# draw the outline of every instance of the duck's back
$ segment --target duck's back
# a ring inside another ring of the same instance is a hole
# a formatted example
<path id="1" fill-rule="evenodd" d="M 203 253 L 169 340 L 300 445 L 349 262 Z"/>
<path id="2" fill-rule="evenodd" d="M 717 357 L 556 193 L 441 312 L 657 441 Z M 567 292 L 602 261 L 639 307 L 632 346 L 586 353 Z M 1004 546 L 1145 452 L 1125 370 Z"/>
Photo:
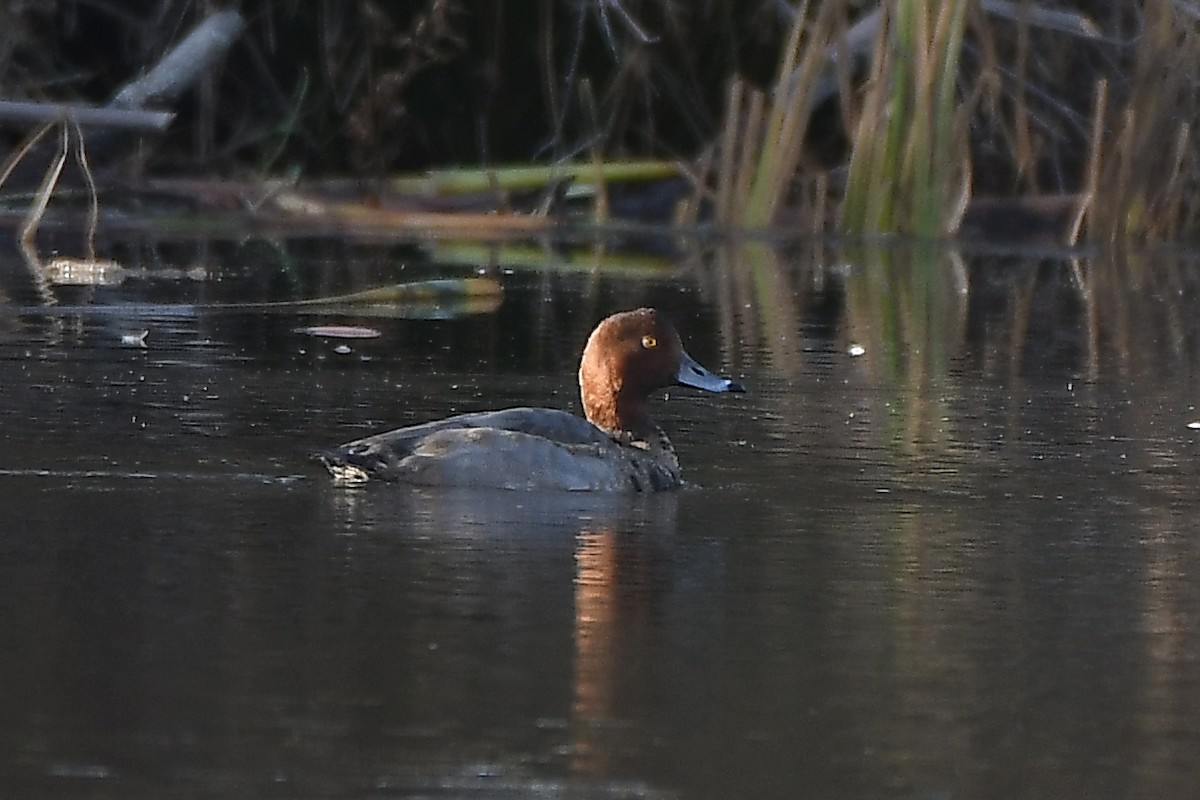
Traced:
<path id="1" fill-rule="evenodd" d="M 372 478 L 420 485 L 488 488 L 611 491 L 640 491 L 672 488 L 681 484 L 675 454 L 622 444 L 586 420 L 556 409 L 514 408 L 501 411 L 465 414 L 429 423 L 398 429 L 351 442 L 319 457 L 339 482 L 356 485 Z"/>

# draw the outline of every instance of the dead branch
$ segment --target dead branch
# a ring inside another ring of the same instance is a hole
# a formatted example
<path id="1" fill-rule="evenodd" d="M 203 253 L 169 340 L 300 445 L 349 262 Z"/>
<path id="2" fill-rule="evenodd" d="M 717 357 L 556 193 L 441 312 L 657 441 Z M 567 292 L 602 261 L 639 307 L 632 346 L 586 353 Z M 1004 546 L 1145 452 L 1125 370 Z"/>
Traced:
<path id="1" fill-rule="evenodd" d="M 101 107 L 82 104 L 0 100 L 0 122 L 19 124 L 71 121 L 83 127 L 105 127 L 136 131 L 163 132 L 175 115 L 171 112 Z"/>
<path id="2" fill-rule="evenodd" d="M 206 72 L 221 60 L 245 27 L 244 19 L 236 11 L 225 11 L 210 16 L 169 52 L 145 75 L 123 86 L 106 106 L 115 109 L 140 109 L 153 106 L 171 105 Z"/>

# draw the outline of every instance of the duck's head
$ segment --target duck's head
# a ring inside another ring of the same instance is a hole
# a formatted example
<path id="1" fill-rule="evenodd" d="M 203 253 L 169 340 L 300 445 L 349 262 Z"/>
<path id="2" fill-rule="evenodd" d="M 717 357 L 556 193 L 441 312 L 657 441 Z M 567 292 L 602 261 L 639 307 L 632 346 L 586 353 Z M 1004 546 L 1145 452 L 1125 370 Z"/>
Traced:
<path id="1" fill-rule="evenodd" d="M 615 314 L 603 320 L 590 335 L 581 359 L 579 378 L 584 413 L 590 422 L 611 433 L 627 432 L 639 436 L 649 435 L 655 429 L 648 412 L 647 399 L 653 391 L 675 385 L 684 385 L 712 392 L 743 392 L 744 388 L 738 382 L 716 375 L 699 364 L 685 351 L 675 327 L 654 309 L 643 308 Z"/>

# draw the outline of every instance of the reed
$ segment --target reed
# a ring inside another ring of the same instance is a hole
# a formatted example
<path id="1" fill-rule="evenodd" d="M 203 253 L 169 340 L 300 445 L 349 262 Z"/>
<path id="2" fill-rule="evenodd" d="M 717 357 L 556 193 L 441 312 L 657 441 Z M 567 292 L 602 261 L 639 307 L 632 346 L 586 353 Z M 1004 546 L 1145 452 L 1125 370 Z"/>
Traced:
<path id="1" fill-rule="evenodd" d="M 900 0 L 884 8 L 872 69 L 855 122 L 847 183 L 841 211 L 841 227 L 851 234 L 901 233 L 933 238 L 956 230 L 969 196 L 968 124 L 971 104 L 960 101 L 959 64 L 967 15 L 968 0 L 949 0 L 939 3 L 928 0 Z"/>
<path id="2" fill-rule="evenodd" d="M 733 78 L 727 92 L 723 129 L 719 138 L 715 216 L 719 223 L 728 228 L 762 229 L 771 225 L 792 193 L 817 95 L 814 91 L 822 70 L 826 68 L 828 47 L 836 21 L 844 13 L 843 2 L 826 2 L 810 15 L 809 2 L 805 0 L 798 8 L 778 65 L 775 82 L 770 96 L 750 87 L 740 78 Z"/>
<path id="3" fill-rule="evenodd" d="M 1173 240 L 1196 235 L 1200 208 L 1194 189 L 1200 177 L 1200 144 L 1191 121 L 1200 110 L 1193 78 L 1200 70 L 1200 33 L 1191 14 L 1167 0 L 1155 0 L 1144 4 L 1141 23 L 1142 31 L 1134 56 L 1132 75 L 1118 102 L 1108 101 L 1112 92 L 1107 81 L 1097 82 L 1087 169 L 1078 219 L 1072 235 L 1094 244 L 1134 245 Z"/>
<path id="4" fill-rule="evenodd" d="M 760 229 L 802 218 L 804 232 L 823 232 L 829 207 L 845 232 L 941 235 L 951 232 L 973 191 L 1009 198 L 1085 191 L 1078 236 L 1089 241 L 1133 243 L 1194 238 L 1200 231 L 1200 144 L 1194 123 L 1200 104 L 1192 79 L 1200 72 L 1200 28 L 1195 23 L 1197 0 L 1088 3 L 1078 0 L 764 0 L 682 3 L 666 0 L 483 4 L 449 0 L 415 0 L 405 3 L 333 3 L 265 5 L 210 86 L 179 104 L 195 126 L 176 126 L 157 144 L 155 168 L 232 174 L 293 168 L 307 176 L 356 173 L 375 179 L 437 165 L 554 162 L 541 176 L 489 169 L 453 176 L 435 172 L 419 180 L 424 192 L 461 177 L 485 193 L 511 178 L 514 186 L 590 182 L 597 222 L 605 220 L 605 182 L 614 180 L 615 159 L 669 173 L 708 150 L 715 217 L 724 227 Z M 7 68 L 9 95 L 95 100 L 105 75 L 136 72 L 207 6 L 188 0 L 138 0 L 130 5 L 153 15 L 115 13 L 111 3 L 14 4 L 0 35 L 0 68 Z M 837 102 L 845 137 L 810 137 L 814 114 L 833 110 Z M 40 170 L 11 177 L 8 187 L 36 191 Z M 1108 91 L 1101 109 L 1095 90 L 1103 80 Z M 69 31 L 92 31 L 81 44 Z"/>

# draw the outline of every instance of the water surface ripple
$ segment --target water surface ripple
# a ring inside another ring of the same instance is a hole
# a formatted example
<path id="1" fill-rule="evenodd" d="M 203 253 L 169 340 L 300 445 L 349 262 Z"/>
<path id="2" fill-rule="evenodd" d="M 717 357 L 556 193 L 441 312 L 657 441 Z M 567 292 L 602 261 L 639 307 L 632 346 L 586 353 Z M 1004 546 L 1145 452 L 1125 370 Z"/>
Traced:
<path id="1" fill-rule="evenodd" d="M 1194 334 L 1166 338 L 1152 288 L 1130 303 L 1124 329 L 1094 328 L 1063 270 L 1019 262 L 975 280 L 971 293 L 927 314 L 931 330 L 882 331 L 851 277 L 776 295 L 777 307 L 728 305 L 705 280 L 510 276 L 499 312 L 451 319 L 386 319 L 136 307 L 145 286 L 92 297 L 106 313 L 13 304 L 0 317 L 0 612 L 6 639 L 0 651 L 0 793 L 7 797 L 268 797 L 1107 798 L 1191 796 L 1200 776 L 1200 556 Z M 331 486 L 307 454 L 375 429 L 512 403 L 577 408 L 572 370 L 589 325 L 608 312 L 643 302 L 670 310 L 697 359 L 741 377 L 750 393 L 719 399 L 678 390 L 654 404 L 694 486 L 675 494 L 636 497 Z M 302 325 L 360 323 L 383 335 L 345 348 L 295 332 Z M 1184 292 L 1177 319 L 1200 319 Z M 144 348 L 121 337 L 148 329 Z"/>

